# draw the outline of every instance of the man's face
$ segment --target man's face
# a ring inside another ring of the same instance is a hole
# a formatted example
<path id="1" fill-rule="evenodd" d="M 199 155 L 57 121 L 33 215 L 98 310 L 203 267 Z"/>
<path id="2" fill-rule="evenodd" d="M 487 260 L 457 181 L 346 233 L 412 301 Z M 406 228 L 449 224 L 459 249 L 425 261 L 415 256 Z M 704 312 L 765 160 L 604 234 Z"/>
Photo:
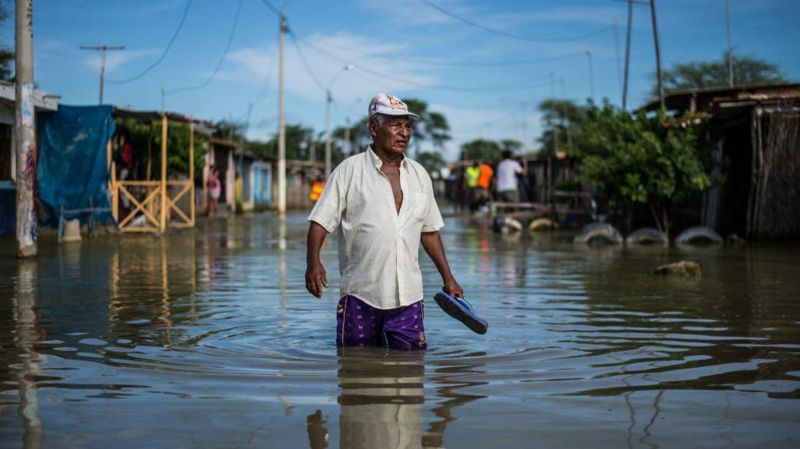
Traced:
<path id="1" fill-rule="evenodd" d="M 376 149 L 380 149 L 389 153 L 401 155 L 405 152 L 412 136 L 412 129 L 410 117 L 404 116 L 388 116 L 384 119 L 382 127 L 378 125 L 377 121 L 370 121 L 370 130 Z"/>

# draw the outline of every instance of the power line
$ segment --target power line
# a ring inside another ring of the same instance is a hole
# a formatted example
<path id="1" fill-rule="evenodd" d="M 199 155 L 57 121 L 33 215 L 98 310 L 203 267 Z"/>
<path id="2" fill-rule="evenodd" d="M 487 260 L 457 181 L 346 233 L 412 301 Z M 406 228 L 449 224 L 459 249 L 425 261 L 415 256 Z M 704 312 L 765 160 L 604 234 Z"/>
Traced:
<path id="1" fill-rule="evenodd" d="M 243 0 L 239 0 L 236 11 L 232 27 L 224 50 L 218 63 L 209 77 L 201 84 L 193 86 L 182 87 L 164 91 L 164 94 L 169 94 L 184 91 L 198 90 L 208 85 L 215 77 L 219 71 L 230 49 L 238 23 L 243 4 Z"/>
<path id="2" fill-rule="evenodd" d="M 586 52 L 572 52 L 548 57 L 525 60 L 487 61 L 453 61 L 426 59 L 404 58 L 401 56 L 394 56 L 391 58 L 395 61 L 411 63 L 422 65 L 439 66 L 468 67 L 486 67 L 509 66 L 528 65 L 556 61 L 576 57 L 583 56 Z M 373 53 L 362 51 L 349 47 L 333 44 L 329 42 L 324 42 L 317 45 L 329 47 L 356 54 L 369 56 Z"/>
<path id="3" fill-rule="evenodd" d="M 326 92 L 326 89 L 317 77 L 313 70 L 312 70 L 301 49 L 297 42 L 297 37 L 290 28 L 289 33 L 293 38 L 292 42 L 295 47 L 300 58 L 307 72 L 317 86 L 322 92 Z"/>
<path id="4" fill-rule="evenodd" d="M 262 0 L 262 3 L 268 7 L 276 16 L 280 18 L 281 16 L 281 11 L 276 7 L 268 0 Z"/>
<path id="5" fill-rule="evenodd" d="M 461 92 L 474 92 L 487 91 L 510 90 L 516 90 L 538 86 L 538 84 L 529 84 L 532 82 L 542 81 L 542 78 L 538 78 L 522 80 L 517 80 L 512 83 L 504 83 L 501 85 L 479 86 L 444 86 L 430 85 L 392 76 L 382 73 L 357 65 L 358 73 L 365 73 L 377 78 L 384 80 L 389 80 L 399 82 L 408 85 L 423 88 L 438 90 Z M 322 54 L 343 63 L 352 63 L 341 57 L 331 53 L 302 37 L 290 30 L 290 32 L 295 39 L 300 41 L 313 48 Z M 320 88 L 324 91 L 325 90 L 318 81 L 315 81 Z"/>
<path id="6" fill-rule="evenodd" d="M 599 34 L 608 30 L 607 26 L 582 35 L 563 38 L 536 38 L 509 33 L 482 25 L 478 23 L 455 14 L 435 4 L 428 0 L 420 0 L 424 3 L 442 13 L 452 18 L 471 26 L 490 33 L 509 38 L 533 42 L 540 42 L 551 43 L 566 42 L 580 40 Z"/>
<path id="7" fill-rule="evenodd" d="M 126 79 L 118 80 L 106 80 L 110 83 L 115 84 L 121 84 L 131 82 L 139 79 L 143 77 L 164 60 L 171 47 L 176 39 L 184 24 L 188 15 L 188 12 L 193 0 L 188 0 L 184 8 L 181 18 L 177 27 L 171 37 L 161 56 L 153 63 L 144 70 L 144 71 L 137 75 Z"/>

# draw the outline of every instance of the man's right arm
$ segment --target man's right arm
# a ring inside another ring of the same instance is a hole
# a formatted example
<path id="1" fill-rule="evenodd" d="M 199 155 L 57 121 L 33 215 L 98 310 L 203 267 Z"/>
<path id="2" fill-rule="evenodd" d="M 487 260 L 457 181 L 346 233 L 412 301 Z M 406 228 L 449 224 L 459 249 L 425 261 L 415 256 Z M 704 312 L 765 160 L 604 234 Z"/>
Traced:
<path id="1" fill-rule="evenodd" d="M 322 245 L 327 235 L 327 231 L 318 223 L 311 221 L 309 228 L 307 240 L 307 268 L 305 276 L 306 288 L 310 293 L 318 298 L 322 297 L 323 287 L 328 288 L 328 283 L 325 270 L 320 258 L 320 253 Z"/>

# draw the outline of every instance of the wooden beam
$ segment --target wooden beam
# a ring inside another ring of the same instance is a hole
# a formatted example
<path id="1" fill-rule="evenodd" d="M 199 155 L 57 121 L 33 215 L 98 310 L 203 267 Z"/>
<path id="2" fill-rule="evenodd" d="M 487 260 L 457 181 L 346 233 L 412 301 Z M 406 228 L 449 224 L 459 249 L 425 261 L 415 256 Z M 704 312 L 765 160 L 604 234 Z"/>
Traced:
<path id="1" fill-rule="evenodd" d="M 195 174 L 194 157 L 194 126 L 193 119 L 190 115 L 189 132 L 190 132 L 189 139 L 189 165 L 190 197 L 190 224 L 194 226 L 196 213 L 195 210 L 195 197 L 194 178 Z"/>
<path id="2" fill-rule="evenodd" d="M 167 149 L 168 127 L 168 120 L 165 114 L 162 117 L 162 130 L 161 153 L 161 205 L 160 229 L 162 232 L 166 229 L 167 217 L 169 210 L 167 202 L 168 200 L 166 180 L 167 176 Z"/>

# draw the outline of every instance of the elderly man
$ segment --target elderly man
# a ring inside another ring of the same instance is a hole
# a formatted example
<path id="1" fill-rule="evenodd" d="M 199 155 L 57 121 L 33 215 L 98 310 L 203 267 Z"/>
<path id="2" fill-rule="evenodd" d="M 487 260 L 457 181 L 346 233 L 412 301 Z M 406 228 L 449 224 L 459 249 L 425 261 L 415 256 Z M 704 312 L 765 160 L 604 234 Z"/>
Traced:
<path id="1" fill-rule="evenodd" d="M 372 98 L 368 109 L 370 134 L 373 142 L 366 151 L 345 160 L 333 171 L 320 198 L 310 214 L 307 247 L 306 289 L 315 296 L 321 297 L 323 288 L 328 286 L 326 272 L 320 260 L 320 250 L 327 234 L 338 229 L 338 248 L 341 279 L 341 297 L 337 309 L 337 346 L 377 346 L 405 350 L 426 349 L 423 321 L 424 314 L 422 277 L 418 263 L 418 251 L 420 242 L 442 276 L 444 289 L 452 295 L 463 296 L 463 291 L 451 273 L 439 233 L 443 221 L 434 197 L 431 179 L 421 164 L 404 157 L 412 135 L 411 119 L 419 116 L 408 111 L 406 104 L 396 97 L 382 93 Z"/>

